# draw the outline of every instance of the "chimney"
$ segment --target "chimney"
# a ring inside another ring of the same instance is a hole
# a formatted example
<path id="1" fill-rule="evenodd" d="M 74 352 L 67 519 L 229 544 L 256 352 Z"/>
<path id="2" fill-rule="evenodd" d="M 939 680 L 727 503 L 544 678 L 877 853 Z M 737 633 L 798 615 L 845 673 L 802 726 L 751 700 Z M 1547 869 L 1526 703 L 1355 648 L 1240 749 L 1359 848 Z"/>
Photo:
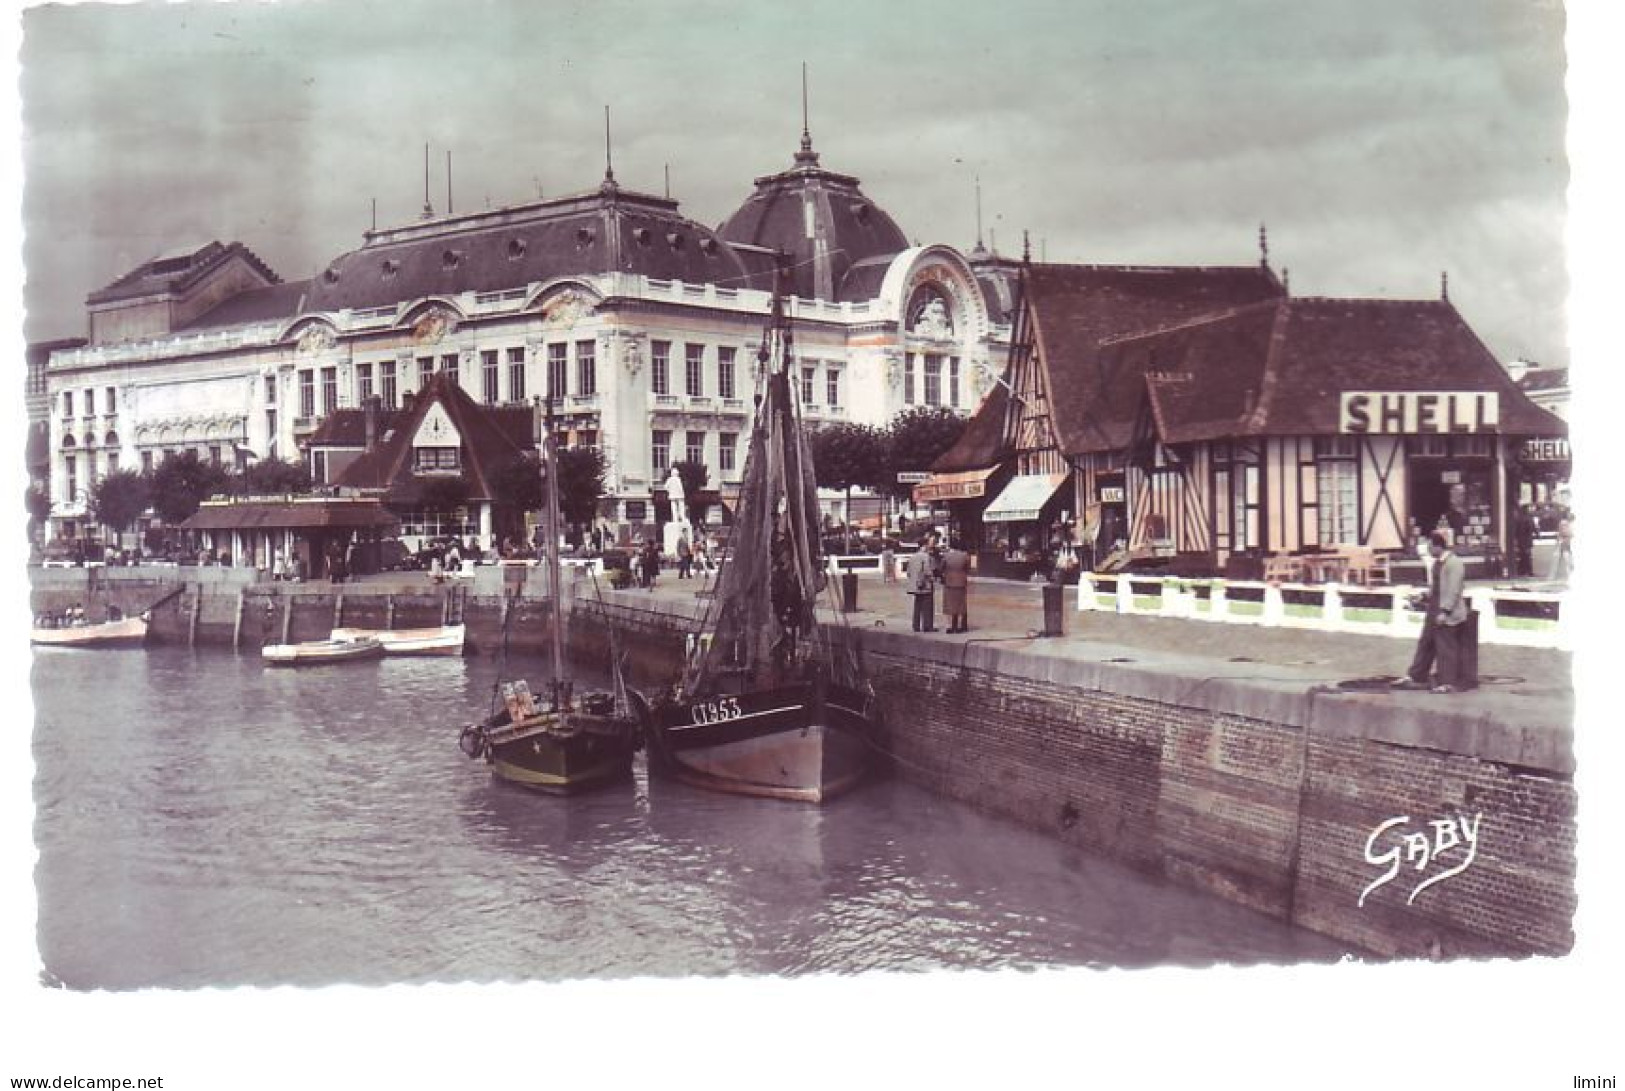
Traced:
<path id="1" fill-rule="evenodd" d="M 381 399 L 376 395 L 372 395 L 365 400 L 363 408 L 364 416 L 364 449 L 370 451 L 374 449 L 377 441 L 379 416 Z"/>

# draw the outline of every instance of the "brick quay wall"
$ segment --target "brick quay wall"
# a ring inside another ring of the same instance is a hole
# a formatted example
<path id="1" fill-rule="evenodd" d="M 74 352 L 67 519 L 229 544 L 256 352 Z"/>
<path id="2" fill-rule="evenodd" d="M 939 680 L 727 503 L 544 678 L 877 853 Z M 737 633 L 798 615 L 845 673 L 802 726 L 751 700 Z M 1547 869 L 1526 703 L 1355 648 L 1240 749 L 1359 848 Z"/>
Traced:
<path id="1" fill-rule="evenodd" d="M 1559 699 L 1502 700 L 1343 692 L 1280 668 L 1115 648 L 1073 638 L 937 639 L 871 626 L 839 630 L 860 650 L 881 701 L 884 744 L 895 776 L 1185 886 L 1206 891 L 1382 956 L 1413 957 L 1560 955 L 1573 945 L 1576 819 L 1570 703 Z M 226 568 L 159 576 L 137 569 L 88 577 L 82 570 L 35 572 L 35 611 L 82 603 L 95 618 L 108 600 L 133 613 L 170 594 L 153 615 L 153 639 L 258 649 L 262 643 L 324 638 L 335 625 L 409 627 L 464 620 L 473 654 L 495 654 L 506 634 L 513 651 L 544 648 L 548 590 L 535 570 L 481 569 L 475 580 L 428 586 L 422 577 L 345 585 L 268 583 Z M 571 582 L 570 653 L 584 662 L 607 663 L 612 642 L 628 655 L 633 683 L 652 689 L 670 683 L 704 603 L 692 597 L 603 592 Z"/>

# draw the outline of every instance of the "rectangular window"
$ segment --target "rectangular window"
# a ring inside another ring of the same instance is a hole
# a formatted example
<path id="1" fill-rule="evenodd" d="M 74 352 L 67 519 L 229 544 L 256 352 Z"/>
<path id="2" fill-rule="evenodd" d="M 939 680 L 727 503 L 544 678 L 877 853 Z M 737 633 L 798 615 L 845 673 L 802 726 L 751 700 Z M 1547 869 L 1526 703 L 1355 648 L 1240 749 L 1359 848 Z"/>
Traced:
<path id="1" fill-rule="evenodd" d="M 1321 545 L 1358 545 L 1357 473 L 1358 464 L 1355 460 L 1320 460 L 1316 465 L 1316 481 L 1318 497 L 1319 541 Z"/>
<path id="2" fill-rule="evenodd" d="M 143 450 L 140 454 L 143 474 L 150 474 L 153 469 L 153 452 L 150 450 Z"/>
<path id="3" fill-rule="evenodd" d="M 62 412 L 64 417 L 72 417 L 74 409 L 74 400 L 72 391 L 62 391 Z"/>
<path id="4" fill-rule="evenodd" d="M 736 350 L 730 346 L 718 349 L 718 396 L 724 399 L 731 400 L 737 399 L 735 366 Z"/>
<path id="5" fill-rule="evenodd" d="M 117 474 L 119 470 L 120 460 L 120 456 L 118 450 L 110 450 L 107 454 L 108 475 Z"/>
<path id="6" fill-rule="evenodd" d="M 107 415 L 117 415 L 116 387 L 108 387 L 105 392 L 106 412 Z"/>
<path id="7" fill-rule="evenodd" d="M 924 367 L 924 401 L 927 406 L 938 406 L 942 405 L 941 392 L 941 381 L 942 357 L 928 354 L 925 358 Z"/>
<path id="8" fill-rule="evenodd" d="M 316 484 L 329 484 L 327 473 L 327 451 L 319 450 L 311 450 L 311 471 L 312 481 Z"/>
<path id="9" fill-rule="evenodd" d="M 460 469 L 460 447 L 416 447 L 414 451 L 414 473 L 454 472 Z"/>
<path id="10" fill-rule="evenodd" d="M 526 398 L 525 367 L 525 348 L 509 348 L 508 353 L 508 401 L 521 404 Z"/>
<path id="11" fill-rule="evenodd" d="M 591 340 L 576 341 L 577 385 L 577 396 L 584 398 L 594 397 L 597 393 L 595 350 L 595 342 Z"/>
<path id="12" fill-rule="evenodd" d="M 418 390 L 424 389 L 429 385 L 434 373 L 434 361 L 432 357 L 417 358 L 418 376 Z"/>
<path id="13" fill-rule="evenodd" d="M 76 498 L 78 490 L 77 465 L 75 456 L 69 455 L 64 457 L 64 464 L 66 477 L 67 495 L 70 502 Z"/>
<path id="14" fill-rule="evenodd" d="M 564 343 L 551 343 L 547 345 L 548 365 L 548 386 L 545 393 L 548 398 L 563 400 L 568 393 L 567 373 L 568 367 L 567 353 L 569 347 Z"/>
<path id="15" fill-rule="evenodd" d="M 332 413 L 337 409 L 338 397 L 337 367 L 323 367 L 321 371 L 321 397 L 322 411 L 325 416 Z"/>
<path id="16" fill-rule="evenodd" d="M 268 406 L 274 406 L 277 402 L 277 380 L 275 375 L 266 375 L 264 379 L 265 403 Z"/>
<path id="17" fill-rule="evenodd" d="M 803 366 L 801 370 L 801 399 L 804 406 L 813 404 L 815 397 L 816 368 Z"/>
<path id="18" fill-rule="evenodd" d="M 383 408 L 393 410 L 397 407 L 398 401 L 397 378 L 396 372 L 397 366 L 396 361 L 385 361 L 380 364 L 380 390 Z"/>
<path id="19" fill-rule="evenodd" d="M 94 400 L 95 391 L 91 388 L 84 391 L 84 412 L 87 417 L 95 415 Z"/>
<path id="20" fill-rule="evenodd" d="M 689 398 L 704 397 L 704 346 L 690 343 L 685 346 L 685 369 L 686 393 Z"/>
<path id="21" fill-rule="evenodd" d="M 655 430 L 652 432 L 651 455 L 652 465 L 657 474 L 663 477 L 670 467 L 670 454 L 671 432 L 667 430 Z"/>
<path id="22" fill-rule="evenodd" d="M 373 374 L 373 365 L 369 363 L 357 364 L 356 370 L 357 378 L 357 399 L 359 404 L 363 405 L 374 395 Z"/>
<path id="23" fill-rule="evenodd" d="M 705 464 L 705 445 L 706 433 L 702 431 L 688 431 L 686 434 L 685 457 L 689 462 L 701 464 Z"/>
<path id="24" fill-rule="evenodd" d="M 300 410 L 299 417 L 308 419 L 315 416 L 315 374 L 313 369 L 304 369 L 299 371 Z"/>
<path id="25" fill-rule="evenodd" d="M 277 457 L 278 428 L 277 410 L 269 408 L 266 412 L 267 432 L 267 451 L 268 457 Z"/>
<path id="26" fill-rule="evenodd" d="M 658 396 L 670 395 L 669 375 L 669 364 L 670 342 L 664 341 L 652 341 L 651 346 L 651 391 Z"/>
<path id="27" fill-rule="evenodd" d="M 719 434 L 719 446 L 718 463 L 719 469 L 724 476 L 735 473 L 736 461 L 737 433 L 725 432 Z"/>
<path id="28" fill-rule="evenodd" d="M 209 445 L 207 449 L 207 461 L 211 466 L 218 467 L 221 465 L 221 449 L 219 445 Z"/>
<path id="29" fill-rule="evenodd" d="M 498 354 L 494 349 L 481 352 L 483 399 L 485 404 L 494 405 L 500 403 L 499 369 Z"/>
<path id="30" fill-rule="evenodd" d="M 960 405 L 960 359 L 956 357 L 948 357 L 948 404 L 957 409 Z"/>
<path id="31" fill-rule="evenodd" d="M 917 357 L 912 354 L 907 354 L 904 361 L 904 400 L 906 405 L 912 405 L 916 403 L 915 390 L 916 385 L 915 376 L 915 364 Z"/>
<path id="32" fill-rule="evenodd" d="M 841 372 L 835 368 L 827 368 L 826 373 L 826 401 L 829 406 L 835 407 L 840 405 L 840 382 Z"/>
<path id="33" fill-rule="evenodd" d="M 457 353 L 442 355 L 441 362 L 441 371 L 449 376 L 449 381 L 454 385 L 460 385 L 459 374 L 460 370 L 459 357 Z"/>
<path id="34" fill-rule="evenodd" d="M 590 448 L 595 449 L 598 447 L 599 437 L 598 431 L 594 429 L 583 429 L 577 433 L 577 445 L 584 448 Z"/>

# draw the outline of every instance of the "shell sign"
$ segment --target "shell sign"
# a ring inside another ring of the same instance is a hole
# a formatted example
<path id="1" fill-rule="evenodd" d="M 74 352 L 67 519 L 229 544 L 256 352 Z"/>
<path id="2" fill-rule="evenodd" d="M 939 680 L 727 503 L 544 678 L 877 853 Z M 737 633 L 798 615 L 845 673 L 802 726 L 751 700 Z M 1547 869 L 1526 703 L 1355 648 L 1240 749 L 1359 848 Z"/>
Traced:
<path id="1" fill-rule="evenodd" d="M 1405 392 L 1345 392 L 1341 394 L 1339 432 L 1349 434 L 1415 435 L 1441 434 L 1464 434 L 1499 431 L 1499 397 L 1497 392 Z"/>

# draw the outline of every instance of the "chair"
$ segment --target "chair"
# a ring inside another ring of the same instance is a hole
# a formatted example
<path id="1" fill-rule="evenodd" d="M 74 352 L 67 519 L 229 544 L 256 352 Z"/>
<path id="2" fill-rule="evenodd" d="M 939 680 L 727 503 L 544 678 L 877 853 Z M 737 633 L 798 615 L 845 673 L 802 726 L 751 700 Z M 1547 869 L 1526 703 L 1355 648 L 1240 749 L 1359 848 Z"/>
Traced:
<path id="1" fill-rule="evenodd" d="M 1379 554 L 1375 550 L 1365 547 L 1348 547 L 1345 552 L 1347 557 L 1347 577 L 1349 582 L 1365 587 L 1390 585 L 1391 581 L 1390 561 L 1387 554 Z"/>
<path id="2" fill-rule="evenodd" d="M 1264 558 L 1263 573 L 1263 581 L 1271 583 L 1296 582 L 1300 581 L 1302 574 L 1300 559 L 1286 555 L 1272 555 Z"/>

